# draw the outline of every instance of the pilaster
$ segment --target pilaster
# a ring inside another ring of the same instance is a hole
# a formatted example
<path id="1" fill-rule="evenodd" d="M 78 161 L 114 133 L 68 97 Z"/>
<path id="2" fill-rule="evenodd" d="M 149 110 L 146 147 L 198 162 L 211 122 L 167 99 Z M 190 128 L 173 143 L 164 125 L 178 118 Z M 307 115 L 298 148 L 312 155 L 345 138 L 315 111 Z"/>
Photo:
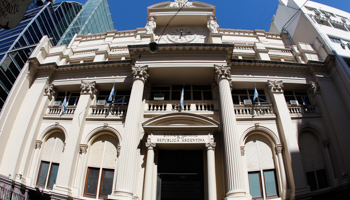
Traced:
<path id="1" fill-rule="evenodd" d="M 63 196 L 71 196 L 71 191 L 73 183 L 73 173 L 77 163 L 76 159 L 80 150 L 78 147 L 80 142 L 83 129 L 86 119 L 86 114 L 87 116 L 89 110 L 89 106 L 94 95 L 97 91 L 96 86 L 96 82 L 87 82 L 81 81 L 81 91 L 79 100 L 76 109 L 75 113 L 72 120 L 70 128 L 67 133 L 68 137 L 64 139 L 66 144 L 65 150 L 62 154 L 61 160 L 65 162 L 60 163 L 59 169 L 56 182 L 53 189 L 53 198 L 60 198 Z"/>
<path id="2" fill-rule="evenodd" d="M 226 186 L 227 190 L 225 199 L 249 199 L 249 196 L 246 195 L 246 191 L 244 186 L 243 167 L 243 162 L 241 158 L 240 151 L 239 136 L 236 129 L 236 119 L 234 111 L 234 107 L 231 94 L 230 83 L 231 78 L 229 66 L 221 66 L 215 65 L 215 79 L 219 86 L 220 108 L 223 137 L 225 157 L 226 175 Z"/>
<path id="3" fill-rule="evenodd" d="M 287 172 L 289 179 L 289 183 L 291 191 L 290 198 L 292 199 L 297 196 L 309 193 L 309 189 L 306 183 L 305 175 L 302 164 L 297 137 L 297 131 L 295 127 L 292 122 L 286 102 L 283 91 L 283 81 L 272 81 L 268 80 L 268 91 L 272 99 L 277 119 L 277 124 L 279 131 L 280 136 L 285 147 L 285 160 L 287 164 Z"/>
<path id="4" fill-rule="evenodd" d="M 133 66 L 132 69 L 133 79 L 133 83 L 131 92 L 130 97 L 129 104 L 126 117 L 125 122 L 125 130 L 121 146 L 122 146 L 119 158 L 118 165 L 116 184 L 116 188 L 113 193 L 113 194 L 108 197 L 110 199 L 127 199 L 132 200 L 134 193 L 134 188 L 136 177 L 137 151 L 137 148 L 140 140 L 141 128 L 140 126 L 141 122 L 141 117 L 143 113 L 142 99 L 144 90 L 144 86 L 149 76 L 147 72 L 149 66 Z"/>

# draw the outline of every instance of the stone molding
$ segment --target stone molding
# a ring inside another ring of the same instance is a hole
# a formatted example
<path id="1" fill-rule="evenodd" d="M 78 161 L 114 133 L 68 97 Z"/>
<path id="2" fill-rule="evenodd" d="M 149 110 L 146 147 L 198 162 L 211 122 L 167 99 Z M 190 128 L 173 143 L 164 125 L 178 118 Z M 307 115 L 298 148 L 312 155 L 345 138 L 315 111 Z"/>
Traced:
<path id="1" fill-rule="evenodd" d="M 121 147 L 122 146 L 118 145 L 117 150 L 117 157 L 119 157 L 121 149 Z"/>
<path id="2" fill-rule="evenodd" d="M 268 86 L 271 92 L 274 93 L 283 93 L 283 81 L 279 81 L 273 80 L 275 81 L 268 80 Z"/>
<path id="3" fill-rule="evenodd" d="M 42 141 L 40 140 L 36 140 L 35 145 L 35 149 L 40 149 L 42 145 Z"/>
<path id="4" fill-rule="evenodd" d="M 88 145 L 86 144 L 80 144 L 79 147 L 79 153 L 82 154 L 86 154 L 87 153 Z"/>
<path id="5" fill-rule="evenodd" d="M 317 94 L 319 94 L 320 90 L 319 84 L 316 82 L 312 81 L 308 84 L 310 84 L 310 88 L 308 89 L 310 89 L 310 93 L 314 95 Z"/>
<path id="6" fill-rule="evenodd" d="M 182 7 L 196 7 L 194 6 L 193 6 L 192 2 L 190 2 L 187 0 L 175 0 L 175 2 L 171 2 L 170 5 L 170 7 L 177 7 L 175 8 Z"/>
<path id="7" fill-rule="evenodd" d="M 245 154 L 245 146 L 242 146 L 240 147 L 241 155 L 242 156 L 246 155 Z"/>
<path id="8" fill-rule="evenodd" d="M 152 143 L 151 140 L 151 138 L 147 138 L 147 143 L 146 141 L 145 145 L 148 149 L 149 150 L 153 150 L 154 147 L 156 147 L 156 143 Z"/>
<path id="9" fill-rule="evenodd" d="M 96 94 L 97 90 L 96 85 L 96 81 L 88 82 L 90 81 L 86 82 L 85 83 L 82 79 L 81 84 L 81 94 L 90 94 L 91 98 L 93 98 L 93 95 Z"/>
<path id="10" fill-rule="evenodd" d="M 146 82 L 149 76 L 149 75 L 147 71 L 148 71 L 148 65 L 143 65 L 145 66 L 133 66 L 132 69 L 133 79 L 134 81 L 139 80 L 144 81 L 142 82 Z"/>
<path id="11" fill-rule="evenodd" d="M 52 84 L 47 84 L 47 86 L 45 88 L 44 94 L 46 97 L 47 95 L 50 100 L 51 100 L 54 95 L 56 92 L 54 88 L 54 85 Z"/>
<path id="12" fill-rule="evenodd" d="M 215 79 L 217 83 L 221 80 L 224 79 L 226 79 L 230 81 L 231 79 L 230 66 L 225 66 L 221 65 L 221 66 L 218 65 L 214 65 L 215 71 Z"/>

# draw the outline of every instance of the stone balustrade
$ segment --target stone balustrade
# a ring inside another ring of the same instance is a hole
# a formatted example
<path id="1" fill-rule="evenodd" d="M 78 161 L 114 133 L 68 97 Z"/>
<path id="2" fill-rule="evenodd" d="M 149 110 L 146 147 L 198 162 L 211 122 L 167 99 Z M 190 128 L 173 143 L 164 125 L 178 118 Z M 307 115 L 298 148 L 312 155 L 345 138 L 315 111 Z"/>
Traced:
<path id="1" fill-rule="evenodd" d="M 235 114 L 237 117 L 254 116 L 273 116 L 275 115 L 273 109 L 272 104 L 267 104 L 269 105 L 256 105 L 252 106 L 240 105 L 235 105 L 234 108 Z"/>
<path id="2" fill-rule="evenodd" d="M 122 106 L 115 105 L 111 106 L 107 105 L 102 106 L 98 105 L 92 105 L 94 106 L 90 106 L 90 116 L 101 116 L 105 117 L 109 116 L 124 117 L 125 117 L 127 109 L 127 107 L 126 105 Z"/>
<path id="3" fill-rule="evenodd" d="M 199 111 L 197 112 L 208 111 L 213 111 L 217 109 L 216 102 L 217 101 L 185 101 L 183 106 L 182 109 L 179 101 L 147 101 L 145 106 L 145 110 L 151 112 L 164 112 L 169 111 L 167 112 L 182 111 L 189 111 L 194 112 Z"/>
<path id="4" fill-rule="evenodd" d="M 318 113 L 316 107 L 314 106 L 309 106 L 299 105 L 295 106 L 289 105 L 288 107 L 290 114 L 309 114 Z"/>
<path id="5" fill-rule="evenodd" d="M 48 108 L 47 115 L 61 115 L 62 111 L 62 107 L 60 106 L 49 106 Z M 67 106 L 65 111 L 64 115 L 74 115 L 76 108 L 76 106 Z"/>

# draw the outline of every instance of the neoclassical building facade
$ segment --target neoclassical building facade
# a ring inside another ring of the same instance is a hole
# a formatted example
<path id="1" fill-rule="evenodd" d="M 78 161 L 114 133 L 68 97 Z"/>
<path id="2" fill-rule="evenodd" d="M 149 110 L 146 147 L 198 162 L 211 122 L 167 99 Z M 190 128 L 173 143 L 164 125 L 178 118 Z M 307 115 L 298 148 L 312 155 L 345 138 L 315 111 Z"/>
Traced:
<path id="1" fill-rule="evenodd" d="M 11 91 L 0 117 L 0 197 L 10 197 L 24 199 L 127 199 L 161 200 L 184 199 L 190 200 L 243 199 L 346 199 L 349 192 L 349 158 L 347 154 L 350 127 L 349 114 L 343 107 L 345 100 L 340 98 L 341 92 L 336 86 L 330 69 L 334 68 L 334 58 L 330 56 L 322 60 L 310 44 L 304 43 L 295 44 L 285 35 L 256 30 L 252 31 L 220 28 L 216 21 L 214 6 L 200 2 L 177 1 L 158 3 L 149 7 L 146 27 L 128 31 L 110 31 L 102 34 L 76 35 L 68 46 L 52 46 L 49 39 L 44 37 L 34 51 Z M 157 46 L 150 48 L 150 42 L 155 42 Z"/>

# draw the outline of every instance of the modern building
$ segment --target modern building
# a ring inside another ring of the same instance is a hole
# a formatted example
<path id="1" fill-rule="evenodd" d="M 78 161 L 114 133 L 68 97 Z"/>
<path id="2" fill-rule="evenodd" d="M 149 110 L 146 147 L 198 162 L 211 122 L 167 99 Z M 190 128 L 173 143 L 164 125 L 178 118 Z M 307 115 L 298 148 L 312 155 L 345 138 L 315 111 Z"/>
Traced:
<path id="1" fill-rule="evenodd" d="M 29 57 L 38 43 L 45 34 L 50 38 L 53 45 L 56 45 L 59 40 L 72 21 L 82 8 L 81 3 L 71 2 L 61 2 L 53 5 L 51 2 L 45 2 L 44 6 L 35 6 L 35 4 L 31 5 L 20 24 L 15 28 L 10 30 L 0 29 L 0 66 L 1 64 L 0 73 L 0 112 L 12 87 Z"/>
<path id="2" fill-rule="evenodd" d="M 71 41 L 75 34 L 91 34 L 102 33 L 107 31 L 114 30 L 114 28 L 107 0 L 88 0 L 79 13 L 73 21 L 58 43 L 59 46 L 64 44 L 68 45 L 70 41 Z"/>
<path id="3" fill-rule="evenodd" d="M 208 200 L 227 199 L 349 199 L 349 184 L 350 160 L 348 156 L 350 137 L 346 130 L 350 130 L 349 113 L 344 107 L 341 91 L 332 77 L 335 60 L 331 55 L 325 59 L 311 44 L 303 42 L 292 44 L 287 34 L 273 33 L 260 30 L 243 30 L 220 28 L 216 21 L 215 6 L 203 2 L 175 0 L 149 6 L 146 27 L 127 31 L 110 31 L 98 34 L 76 35 L 68 45 L 53 46 L 47 36 L 43 38 L 32 54 L 15 84 L 0 117 L 0 194 L 32 199 L 140 199 L 144 200 L 173 199 L 203 199 Z"/>
<path id="4" fill-rule="evenodd" d="M 314 48 L 318 51 L 323 61 L 329 55 L 335 56 L 335 62 L 334 69 L 329 69 L 334 72 L 333 78 L 342 94 L 342 99 L 350 99 L 350 13 L 325 5 L 316 2 L 303 0 L 280 0 L 278 8 L 270 27 L 270 32 L 283 32 L 288 33 L 294 42 L 304 42 L 312 44 Z M 344 108 L 350 113 L 350 101 L 345 101 L 346 104 Z"/>
<path id="5" fill-rule="evenodd" d="M 63 44 L 67 45 L 75 34 L 81 34 L 98 33 L 114 30 L 110 12 L 108 7 L 107 0 L 88 0 L 84 6 L 79 3 L 70 1 L 53 4 L 52 1 L 44 1 L 43 6 L 37 6 L 34 2 L 29 8 L 20 24 L 15 29 L 9 30 L 1 29 L 0 32 L 1 37 L 0 42 L 0 65 L 2 66 L 0 76 L 0 112 L 15 81 L 31 53 L 42 37 L 46 34 L 52 41 L 52 45 Z"/>

